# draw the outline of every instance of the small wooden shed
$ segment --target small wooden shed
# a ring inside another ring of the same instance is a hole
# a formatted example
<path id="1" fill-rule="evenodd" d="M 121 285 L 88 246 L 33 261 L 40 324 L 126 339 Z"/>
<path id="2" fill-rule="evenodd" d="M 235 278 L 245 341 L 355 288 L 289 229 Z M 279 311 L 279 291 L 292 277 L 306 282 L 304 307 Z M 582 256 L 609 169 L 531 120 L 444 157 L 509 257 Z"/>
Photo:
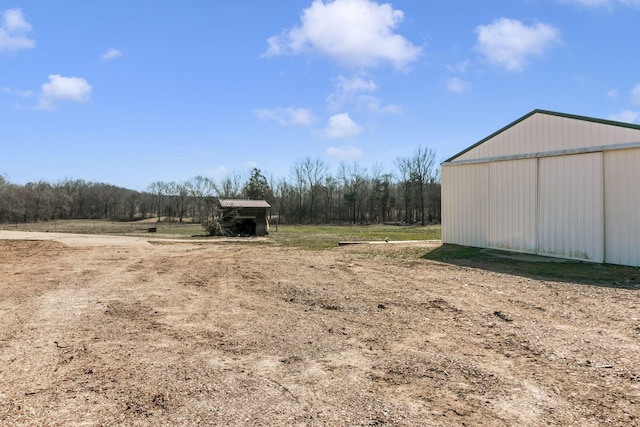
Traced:
<path id="1" fill-rule="evenodd" d="M 223 218 L 229 218 L 230 223 L 225 225 L 232 229 L 235 235 L 244 236 L 263 236 L 269 234 L 269 228 L 267 212 L 271 206 L 264 200 L 234 199 L 219 199 L 220 207 L 223 213 Z"/>

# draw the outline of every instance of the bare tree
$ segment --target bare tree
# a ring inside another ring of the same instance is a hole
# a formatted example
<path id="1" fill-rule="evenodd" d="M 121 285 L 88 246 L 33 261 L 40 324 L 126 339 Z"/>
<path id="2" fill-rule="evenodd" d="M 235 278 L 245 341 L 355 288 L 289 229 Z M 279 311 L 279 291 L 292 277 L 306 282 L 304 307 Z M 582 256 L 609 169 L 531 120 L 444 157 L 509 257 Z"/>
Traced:
<path id="1" fill-rule="evenodd" d="M 216 185 L 211 179 L 201 176 L 197 176 L 185 184 L 192 199 L 192 217 L 194 222 L 199 222 L 211 211 L 212 199 L 218 191 Z"/>
<path id="2" fill-rule="evenodd" d="M 411 157 L 400 158 L 396 159 L 396 165 L 400 173 L 400 178 L 405 200 L 405 212 L 407 222 L 410 222 L 409 212 L 413 195 L 415 193 L 419 202 L 419 209 L 421 225 L 426 225 L 426 204 L 428 197 L 429 184 L 435 180 L 437 175 L 435 168 L 435 153 L 430 148 L 419 146 Z"/>
<path id="3" fill-rule="evenodd" d="M 406 157 L 404 158 L 397 158 L 395 162 L 399 173 L 398 179 L 402 190 L 401 192 L 403 197 L 405 222 L 410 223 L 412 222 L 410 212 L 411 212 L 413 189 L 411 158 Z"/>
<path id="4" fill-rule="evenodd" d="M 429 184 L 434 178 L 435 156 L 435 152 L 429 148 L 419 146 L 412 158 L 412 172 L 418 188 L 419 193 L 421 220 L 421 224 L 423 227 L 426 223 L 426 218 L 425 214 L 426 210 L 426 201 L 428 197 Z"/>
<path id="5" fill-rule="evenodd" d="M 440 223 L 441 221 L 441 188 L 439 171 L 436 171 L 436 175 L 433 179 L 428 185 L 428 207 L 430 220 Z"/>
<path id="6" fill-rule="evenodd" d="M 0 223 L 6 221 L 10 219 L 11 209 L 10 192 L 10 188 L 11 184 L 7 181 L 6 175 L 0 174 Z"/>
<path id="7" fill-rule="evenodd" d="M 173 207 L 172 212 L 177 216 L 180 223 L 182 223 L 186 213 L 187 213 L 189 206 L 189 191 L 187 187 L 184 183 L 178 183 L 172 182 L 168 184 L 168 191 L 171 197 L 173 203 Z"/>
<path id="8" fill-rule="evenodd" d="M 301 223 L 303 222 L 303 216 L 304 212 L 303 205 L 304 195 L 306 188 L 306 182 L 304 170 L 300 161 L 293 166 L 293 177 L 295 182 L 295 186 L 297 193 L 297 198 L 298 202 L 297 206 L 298 212 L 298 222 Z"/>
<path id="9" fill-rule="evenodd" d="M 61 191 L 65 194 L 60 196 L 64 201 L 63 205 L 67 205 L 62 208 L 63 212 L 63 218 L 74 218 L 77 213 L 78 208 L 77 207 L 79 203 L 78 196 L 78 189 L 80 180 L 73 180 L 69 178 L 66 178 L 57 184 L 61 187 Z"/>
<path id="10" fill-rule="evenodd" d="M 323 181 L 327 174 L 328 166 L 325 162 L 318 158 L 312 160 L 310 157 L 307 157 L 296 164 L 295 168 L 296 172 L 305 183 L 309 191 L 309 220 L 312 224 L 317 221 L 316 214 L 316 204 L 317 194 L 321 187 Z"/>
<path id="11" fill-rule="evenodd" d="M 324 200 L 324 223 L 331 223 L 334 218 L 335 214 L 335 202 L 337 195 L 339 191 L 338 184 L 337 180 L 330 176 L 325 176 L 325 182 L 322 188 L 322 193 Z"/>
<path id="12" fill-rule="evenodd" d="M 380 165 L 374 165 L 370 173 L 356 162 L 350 164 L 342 163 L 336 176 L 329 175 L 328 166 L 322 159 L 306 157 L 294 164 L 289 177 L 276 180 L 272 177 L 268 181 L 258 169 L 254 169 L 248 179 L 243 181 L 241 174 L 235 173 L 226 177 L 218 188 L 211 179 L 199 176 L 183 183 L 157 181 L 150 184 L 146 191 L 138 192 L 107 184 L 68 179 L 50 184 L 43 181 L 22 186 L 9 183 L 5 175 L 0 175 L 0 222 L 12 221 L 21 222 L 71 218 L 98 218 L 128 220 L 151 217 L 175 217 L 181 221 L 190 216 L 195 223 L 211 217 L 216 197 L 229 198 L 245 197 L 267 199 L 278 222 L 298 223 L 367 222 L 371 223 L 404 220 L 409 223 L 440 220 L 440 182 L 434 154 L 429 148 L 418 147 L 413 155 L 396 159 L 394 175 L 385 172 Z"/>
<path id="13" fill-rule="evenodd" d="M 44 181 L 39 181 L 36 183 L 30 182 L 25 185 L 26 194 L 25 215 L 26 221 L 32 220 L 31 221 L 35 222 L 48 220 L 52 215 L 50 206 L 52 197 L 50 184 Z"/>
<path id="14" fill-rule="evenodd" d="M 358 212 L 362 198 L 366 180 L 366 168 L 362 168 L 357 162 L 347 165 L 343 162 L 340 165 L 338 175 L 343 184 L 344 190 L 343 196 L 351 214 L 353 224 L 357 223 Z"/>
<path id="15" fill-rule="evenodd" d="M 56 181 L 52 186 L 52 193 L 53 215 L 53 219 L 66 219 L 70 218 L 70 200 L 68 195 L 65 190 L 64 183 L 63 181 Z"/>
<path id="16" fill-rule="evenodd" d="M 109 218 L 115 215 L 116 196 L 116 187 L 106 184 L 97 184 L 94 186 L 97 192 L 95 192 L 97 199 L 98 205 L 100 210 L 99 217 L 105 219 Z"/>
<path id="17" fill-rule="evenodd" d="M 168 194 L 167 191 L 167 184 L 161 181 L 151 183 L 148 187 L 148 191 L 154 195 L 154 201 L 152 211 L 154 210 L 159 222 L 161 221 L 161 217 L 164 215 L 165 205 L 166 198 Z"/>
<path id="18" fill-rule="evenodd" d="M 372 168 L 371 178 L 369 184 L 369 221 L 374 223 L 387 221 L 389 206 L 390 195 L 391 175 L 383 173 L 383 169 L 381 165 L 375 164 Z"/>
<path id="19" fill-rule="evenodd" d="M 278 225 L 282 222 L 286 221 L 287 215 L 289 208 L 289 199 L 293 192 L 292 186 L 284 179 L 283 179 L 278 182 L 275 188 L 274 196 L 275 202 L 275 209 L 277 213 L 276 224 L 276 231 L 278 231 Z"/>
<path id="20" fill-rule="evenodd" d="M 241 193 L 242 183 L 242 177 L 239 173 L 235 172 L 232 175 L 225 177 L 221 184 L 220 192 L 219 196 L 222 198 L 236 198 L 240 197 Z"/>

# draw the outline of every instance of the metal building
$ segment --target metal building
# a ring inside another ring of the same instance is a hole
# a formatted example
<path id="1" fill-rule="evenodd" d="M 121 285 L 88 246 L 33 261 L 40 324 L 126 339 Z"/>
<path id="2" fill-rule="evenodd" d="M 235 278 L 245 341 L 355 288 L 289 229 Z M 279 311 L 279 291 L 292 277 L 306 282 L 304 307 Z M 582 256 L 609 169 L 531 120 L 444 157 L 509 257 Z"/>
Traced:
<path id="1" fill-rule="evenodd" d="M 442 163 L 442 190 L 443 242 L 470 246 L 490 248 L 596 262 L 640 266 L 640 126 L 631 124 L 540 110 L 535 110 Z"/>

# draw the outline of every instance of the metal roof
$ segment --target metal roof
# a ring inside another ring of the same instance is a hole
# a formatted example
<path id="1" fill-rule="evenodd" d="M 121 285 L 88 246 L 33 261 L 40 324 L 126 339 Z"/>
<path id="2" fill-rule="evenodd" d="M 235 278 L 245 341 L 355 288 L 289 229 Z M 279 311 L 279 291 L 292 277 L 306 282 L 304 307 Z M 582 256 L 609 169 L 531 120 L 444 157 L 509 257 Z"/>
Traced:
<path id="1" fill-rule="evenodd" d="M 443 162 L 443 164 L 451 162 L 460 156 L 475 148 L 499 134 L 514 126 L 535 114 L 543 114 L 567 118 L 586 121 L 603 124 L 640 130 L 640 125 L 616 121 L 600 119 L 590 117 L 568 114 L 544 110 L 536 109 L 504 127 L 478 142 L 451 157 Z"/>
<path id="2" fill-rule="evenodd" d="M 264 200 L 235 199 L 219 199 L 219 202 L 222 208 L 270 208 L 271 206 Z"/>

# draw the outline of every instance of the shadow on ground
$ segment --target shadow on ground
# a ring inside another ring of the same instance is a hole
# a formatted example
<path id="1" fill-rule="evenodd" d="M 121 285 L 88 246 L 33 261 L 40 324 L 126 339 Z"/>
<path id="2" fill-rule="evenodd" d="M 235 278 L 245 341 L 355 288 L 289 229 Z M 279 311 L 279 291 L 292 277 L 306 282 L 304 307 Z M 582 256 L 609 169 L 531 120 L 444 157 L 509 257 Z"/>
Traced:
<path id="1" fill-rule="evenodd" d="M 422 258 L 457 265 L 516 275 L 529 278 L 607 287 L 635 290 L 640 290 L 640 268 L 608 264 L 591 263 L 554 258 L 489 249 L 470 247 L 449 244 L 445 244 L 426 253 Z"/>

